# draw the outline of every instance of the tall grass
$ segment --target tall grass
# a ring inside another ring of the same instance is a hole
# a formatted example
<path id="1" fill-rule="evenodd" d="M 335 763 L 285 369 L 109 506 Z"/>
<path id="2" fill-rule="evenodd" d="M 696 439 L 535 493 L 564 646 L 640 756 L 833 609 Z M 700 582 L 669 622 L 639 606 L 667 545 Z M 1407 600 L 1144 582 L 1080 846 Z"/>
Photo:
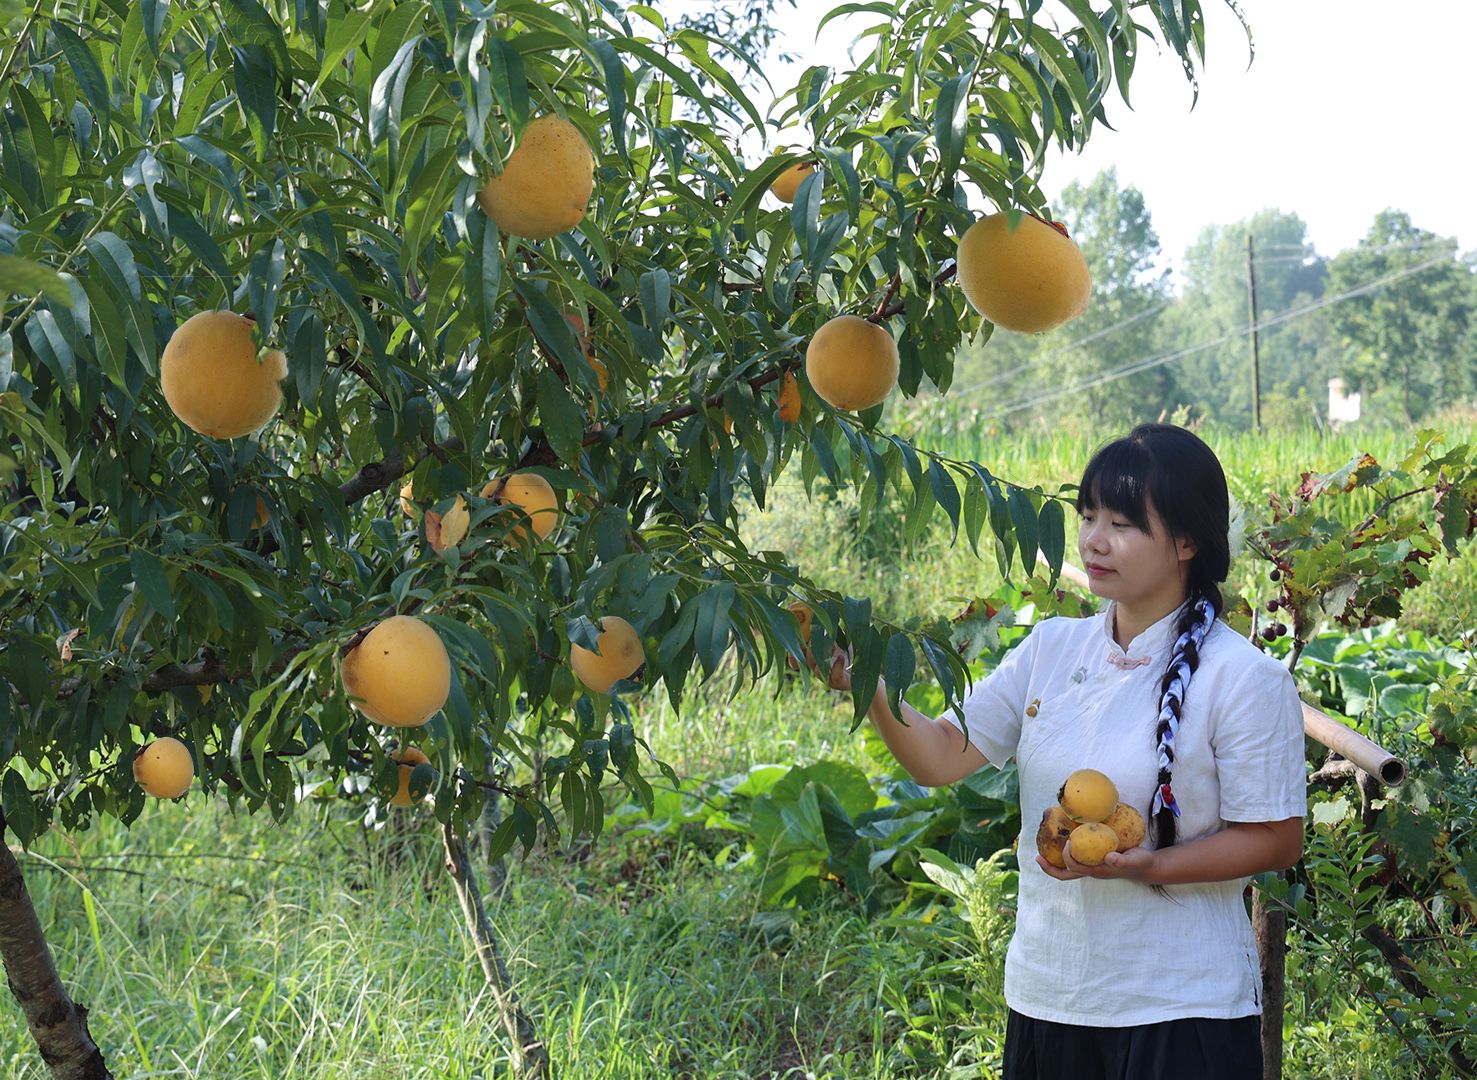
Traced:
<path id="1" fill-rule="evenodd" d="M 483 1080 L 510 1075 L 505 1034 L 460 922 L 457 903 L 441 870 L 434 823 L 426 820 L 403 841 L 381 832 L 361 838 L 342 806 L 324 816 L 309 811 L 284 827 L 232 818 L 197 794 L 181 805 L 156 805 L 130 830 L 105 822 L 75 840 L 54 834 L 23 864 L 60 968 L 77 997 L 91 1008 L 90 1026 L 119 1079 L 304 1080 Z M 908 966 L 895 944 L 851 911 L 800 921 L 773 946 L 750 922 L 757 910 L 743 870 L 724 869 L 704 847 L 636 838 L 603 843 L 587 866 L 547 854 L 515 867 L 508 891 L 490 908 L 513 978 L 562 1077 L 771 1076 L 805 1063 L 830 1076 L 881 1076 L 871 1061 L 883 991 L 904 992 L 881 974 Z M 0 1075 L 21 1080 L 47 1077 L 17 1007 L 0 1004 Z"/>

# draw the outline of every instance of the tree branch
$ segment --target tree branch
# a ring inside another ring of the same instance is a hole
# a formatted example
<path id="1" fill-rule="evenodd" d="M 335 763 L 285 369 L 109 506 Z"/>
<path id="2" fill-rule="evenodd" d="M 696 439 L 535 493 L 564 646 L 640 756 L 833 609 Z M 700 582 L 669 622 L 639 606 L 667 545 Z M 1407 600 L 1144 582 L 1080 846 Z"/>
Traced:
<path id="1" fill-rule="evenodd" d="M 867 318 L 869 322 L 879 323 L 905 310 L 906 301 L 899 299 L 885 305 L 882 305 Z M 957 272 L 957 263 L 951 261 L 946 267 L 935 275 L 931 283 L 931 290 L 936 290 L 954 277 Z"/>
<path id="2" fill-rule="evenodd" d="M 725 391 L 720 391 L 704 399 L 701 406 L 691 403 L 665 412 L 648 424 L 648 428 L 662 427 L 693 415 L 703 407 L 714 407 L 721 405 Z M 757 391 L 764 386 L 781 378 L 785 371 L 799 365 L 782 364 L 762 374 L 751 378 L 747 381 L 751 388 Z M 581 444 L 588 447 L 601 441 L 602 428 L 597 428 L 586 434 Z M 619 424 L 609 426 L 620 428 Z"/>
<path id="3" fill-rule="evenodd" d="M 465 449 L 465 443 L 458 437 L 452 437 L 444 442 L 432 445 L 418 452 L 413 462 L 407 467 L 403 458 L 388 458 L 366 464 L 354 477 L 340 485 L 340 494 L 346 505 L 354 503 L 378 491 L 385 489 L 409 472 L 434 450 L 456 452 Z M 276 550 L 274 546 L 268 550 Z"/>

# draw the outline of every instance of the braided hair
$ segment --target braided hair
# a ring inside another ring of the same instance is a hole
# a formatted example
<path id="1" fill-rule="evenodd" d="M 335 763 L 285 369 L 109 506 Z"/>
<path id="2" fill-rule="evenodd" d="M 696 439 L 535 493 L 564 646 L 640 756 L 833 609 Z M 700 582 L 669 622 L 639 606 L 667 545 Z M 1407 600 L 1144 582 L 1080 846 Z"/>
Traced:
<path id="1" fill-rule="evenodd" d="M 1182 706 L 1199 663 L 1204 643 L 1225 605 L 1218 583 L 1224 581 L 1229 570 L 1229 496 L 1224 473 L 1213 451 L 1193 433 L 1172 424 L 1141 424 L 1128 435 L 1102 446 L 1093 456 L 1083 474 L 1077 500 L 1079 512 L 1101 506 L 1124 517 L 1146 533 L 1150 532 L 1149 507 L 1153 507 L 1172 537 L 1188 539 L 1196 546 L 1190 563 L 1187 596 L 1177 617 L 1170 659 L 1160 683 L 1158 720 L 1155 733 L 1158 775 L 1150 817 L 1157 847 L 1165 848 L 1175 843 L 1175 819 L 1181 812 L 1173 794 L 1172 775 Z"/>

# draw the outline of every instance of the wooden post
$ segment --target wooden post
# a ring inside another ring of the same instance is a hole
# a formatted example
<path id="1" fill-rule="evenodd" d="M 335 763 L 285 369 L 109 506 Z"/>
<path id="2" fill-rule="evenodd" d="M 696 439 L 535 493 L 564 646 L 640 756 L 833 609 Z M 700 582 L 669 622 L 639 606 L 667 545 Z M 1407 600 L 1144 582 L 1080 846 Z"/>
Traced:
<path id="1" fill-rule="evenodd" d="M 1253 235 L 1249 223 L 1246 238 L 1249 312 L 1249 328 L 1251 363 L 1251 387 L 1252 425 L 1254 433 L 1261 434 L 1261 412 L 1259 346 L 1259 335 Z"/>
<path id="2" fill-rule="evenodd" d="M 1261 890 L 1253 888 L 1253 927 L 1259 952 L 1262 987 L 1262 1007 L 1261 1034 L 1263 1069 L 1263 1080 L 1281 1080 L 1283 1041 L 1282 1033 L 1285 1002 L 1286 912 L 1281 907 L 1267 902 Z"/>

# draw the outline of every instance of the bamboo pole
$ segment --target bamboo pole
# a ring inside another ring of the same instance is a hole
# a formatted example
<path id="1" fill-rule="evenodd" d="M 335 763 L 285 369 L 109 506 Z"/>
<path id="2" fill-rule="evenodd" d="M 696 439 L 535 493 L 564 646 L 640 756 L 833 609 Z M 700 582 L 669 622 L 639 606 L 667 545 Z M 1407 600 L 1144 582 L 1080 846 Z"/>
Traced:
<path id="1" fill-rule="evenodd" d="M 1407 767 L 1405 762 L 1347 725 L 1304 701 L 1302 707 L 1305 734 L 1349 761 L 1368 774 L 1379 779 L 1384 786 L 1394 788 L 1404 783 L 1407 777 Z M 1089 578 L 1083 570 L 1068 563 L 1063 563 L 1060 576 L 1079 589 L 1090 592 Z M 1038 560 L 1045 561 L 1045 557 L 1038 552 Z"/>

